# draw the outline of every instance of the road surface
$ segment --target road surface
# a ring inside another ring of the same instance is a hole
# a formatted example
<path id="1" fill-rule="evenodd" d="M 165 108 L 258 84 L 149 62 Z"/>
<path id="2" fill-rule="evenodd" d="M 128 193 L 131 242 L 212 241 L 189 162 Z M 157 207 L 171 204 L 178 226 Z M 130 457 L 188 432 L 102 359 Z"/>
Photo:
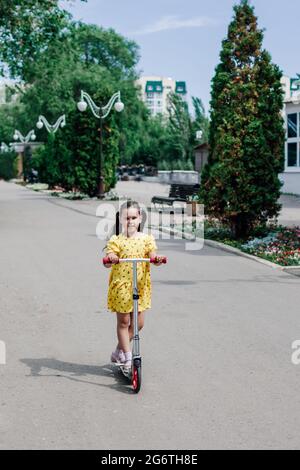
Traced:
<path id="1" fill-rule="evenodd" d="M 166 266 L 152 267 L 153 294 L 152 309 L 146 313 L 146 324 L 142 334 L 143 384 L 140 394 L 135 395 L 109 361 L 110 354 L 115 345 L 115 316 L 106 310 L 106 296 L 109 271 L 100 264 L 104 242 L 96 238 L 95 202 L 77 201 L 63 201 L 13 184 L 0 182 L 0 282 L 1 316 L 0 340 L 6 344 L 6 365 L 0 365 L 1 394 L 0 399 L 0 449 L 194 449 L 300 448 L 300 365 L 291 364 L 292 342 L 300 338 L 299 304 L 300 296 L 300 279 L 250 260 L 206 246 L 200 251 L 186 251 L 184 240 L 158 240 L 160 253 L 167 255 L 169 262 Z"/>

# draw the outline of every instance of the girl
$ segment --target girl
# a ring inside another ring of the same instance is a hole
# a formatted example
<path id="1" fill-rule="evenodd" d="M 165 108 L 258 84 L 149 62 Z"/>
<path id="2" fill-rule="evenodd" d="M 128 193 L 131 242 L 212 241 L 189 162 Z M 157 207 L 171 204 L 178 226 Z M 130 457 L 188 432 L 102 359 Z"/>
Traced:
<path id="1" fill-rule="evenodd" d="M 138 203 L 134 201 L 126 201 L 121 207 L 116 219 L 116 234 L 111 237 L 106 246 L 106 253 L 111 262 L 105 266 L 112 267 L 109 280 L 108 299 L 108 309 L 117 313 L 117 330 L 118 344 L 116 350 L 111 354 L 111 362 L 122 362 L 125 368 L 131 368 L 132 354 L 130 348 L 130 342 L 133 336 L 133 312 L 132 289 L 132 268 L 131 263 L 118 263 L 118 258 L 145 258 L 156 257 L 156 266 L 161 265 L 161 258 L 156 255 L 157 247 L 153 236 L 144 234 L 140 232 L 142 220 L 141 210 Z M 144 310 L 151 308 L 151 291 L 150 268 L 149 263 L 138 263 L 137 270 L 139 301 L 138 326 L 140 331 L 144 325 Z M 122 230 L 119 235 L 119 222 Z"/>

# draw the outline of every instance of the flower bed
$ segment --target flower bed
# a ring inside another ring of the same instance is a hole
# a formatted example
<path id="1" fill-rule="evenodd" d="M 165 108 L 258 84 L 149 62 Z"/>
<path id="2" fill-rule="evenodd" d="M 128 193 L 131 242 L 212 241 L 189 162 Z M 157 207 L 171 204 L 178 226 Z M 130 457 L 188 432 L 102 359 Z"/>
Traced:
<path id="1" fill-rule="evenodd" d="M 267 237 L 261 238 L 255 238 L 241 245 L 242 251 L 258 256 L 283 266 L 300 266 L 300 227 L 283 227 L 278 227 L 278 231 L 270 233 Z"/>
<path id="2" fill-rule="evenodd" d="M 204 233 L 206 239 L 214 240 L 229 245 L 249 254 L 260 257 L 282 266 L 300 266 L 300 227 L 288 227 L 273 225 L 263 229 L 259 228 L 256 233 L 251 236 L 246 240 L 237 240 L 233 239 L 230 230 L 218 223 L 213 223 L 205 221 Z M 186 233 L 196 234 L 201 237 L 201 233 L 196 230 L 190 225 L 185 225 L 184 229 Z M 181 232 L 181 226 L 176 224 L 175 228 Z"/>

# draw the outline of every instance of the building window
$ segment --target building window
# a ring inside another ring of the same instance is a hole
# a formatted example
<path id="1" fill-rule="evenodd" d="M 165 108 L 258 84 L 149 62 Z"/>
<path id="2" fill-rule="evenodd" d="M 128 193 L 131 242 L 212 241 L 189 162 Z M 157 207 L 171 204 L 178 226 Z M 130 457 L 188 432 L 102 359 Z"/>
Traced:
<path id="1" fill-rule="evenodd" d="M 289 167 L 293 167 L 297 166 L 297 147 L 298 147 L 297 143 L 288 143 L 288 149 L 287 162 L 287 166 Z"/>
<path id="2" fill-rule="evenodd" d="M 153 92 L 148 92 L 147 94 L 147 98 L 153 98 L 154 95 Z"/>
<path id="3" fill-rule="evenodd" d="M 288 130 L 288 138 L 293 138 L 297 137 L 297 113 L 292 113 L 294 114 L 288 114 L 287 118 Z"/>

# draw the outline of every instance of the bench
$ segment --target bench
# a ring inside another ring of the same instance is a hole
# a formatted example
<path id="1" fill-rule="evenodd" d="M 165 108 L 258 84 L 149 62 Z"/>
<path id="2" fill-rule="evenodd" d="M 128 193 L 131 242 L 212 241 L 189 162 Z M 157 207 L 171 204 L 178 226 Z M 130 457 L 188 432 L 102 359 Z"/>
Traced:
<path id="1" fill-rule="evenodd" d="M 164 204 L 172 206 L 175 201 L 186 202 L 188 201 L 188 197 L 191 196 L 198 195 L 200 187 L 200 184 L 181 184 L 175 183 L 170 186 L 169 196 L 153 196 L 151 201 L 156 207 L 156 204 L 164 205 Z"/>

